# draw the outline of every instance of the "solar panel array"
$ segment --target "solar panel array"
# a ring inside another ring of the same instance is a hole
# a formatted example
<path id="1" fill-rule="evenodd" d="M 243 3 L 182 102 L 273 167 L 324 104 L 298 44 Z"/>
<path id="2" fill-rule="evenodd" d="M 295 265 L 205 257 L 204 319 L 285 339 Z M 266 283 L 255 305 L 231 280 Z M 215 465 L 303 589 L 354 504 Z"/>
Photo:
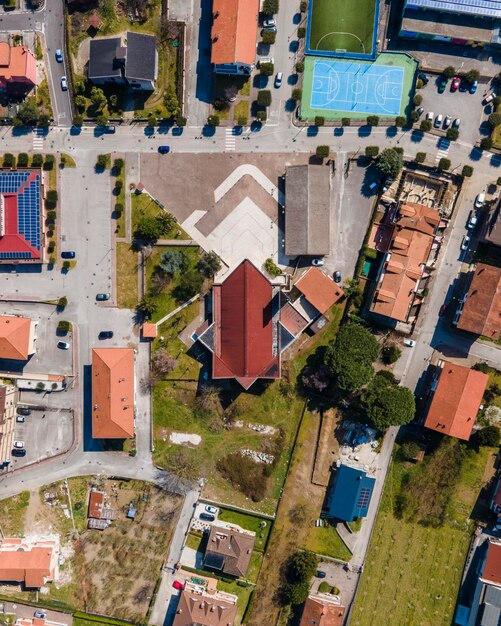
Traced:
<path id="1" fill-rule="evenodd" d="M 447 1 L 439 0 L 407 0 L 406 7 L 413 8 L 425 8 L 457 14 L 466 14 L 501 18 L 501 0 L 451 0 Z"/>
<path id="2" fill-rule="evenodd" d="M 35 175 L 33 180 L 29 181 L 27 186 L 25 186 L 30 176 L 31 172 L 27 171 L 12 171 L 10 172 L 0 172 L 0 193 L 17 193 L 18 197 L 18 230 L 33 247 L 40 251 L 40 240 L 41 236 L 40 219 L 40 178 L 39 173 Z M 31 258 L 30 252 L 4 252 L 0 254 L 0 258 L 4 259 L 25 258 Z"/>
<path id="3" fill-rule="evenodd" d="M 367 488 L 361 488 L 358 499 L 357 504 L 357 508 L 362 509 L 363 509 L 367 508 L 370 500 L 371 493 L 371 489 Z"/>

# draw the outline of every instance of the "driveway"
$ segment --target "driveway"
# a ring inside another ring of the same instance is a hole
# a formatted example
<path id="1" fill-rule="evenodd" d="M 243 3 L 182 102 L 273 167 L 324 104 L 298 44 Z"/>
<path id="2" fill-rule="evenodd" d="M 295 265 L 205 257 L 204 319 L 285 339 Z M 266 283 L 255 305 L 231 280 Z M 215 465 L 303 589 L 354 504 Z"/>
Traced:
<path id="1" fill-rule="evenodd" d="M 192 18 L 187 25 L 187 54 L 185 95 L 188 107 L 185 112 L 189 117 L 190 125 L 202 126 L 206 123 L 209 112 L 209 104 L 211 99 L 212 85 L 211 44 L 212 10 L 212 0 L 193 0 L 193 9 Z M 183 3 L 188 5 L 188 0 Z"/>
<path id="2" fill-rule="evenodd" d="M 0 614 L 13 614 L 15 619 L 32 618 L 37 607 L 11 602 L 2 602 L 0 605 Z M 71 614 L 64 613 L 48 609 L 44 609 L 47 616 L 45 623 L 47 626 L 58 625 L 72 626 L 73 622 L 73 618 Z"/>

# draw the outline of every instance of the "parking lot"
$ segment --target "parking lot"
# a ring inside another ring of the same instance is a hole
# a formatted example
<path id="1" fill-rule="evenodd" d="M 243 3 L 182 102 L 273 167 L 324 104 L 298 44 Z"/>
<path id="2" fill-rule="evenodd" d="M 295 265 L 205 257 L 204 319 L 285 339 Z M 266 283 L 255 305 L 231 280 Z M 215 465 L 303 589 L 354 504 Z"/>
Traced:
<path id="1" fill-rule="evenodd" d="M 434 120 L 437 115 L 441 114 L 445 118 L 448 114 L 453 120 L 457 118 L 461 120 L 459 139 L 474 145 L 486 133 L 481 131 L 480 126 L 485 119 L 492 111 L 490 106 L 482 107 L 482 101 L 487 93 L 491 93 L 490 85 L 479 83 L 476 93 L 470 94 L 468 90 L 451 92 L 452 80 L 449 80 L 443 94 L 438 93 L 438 82 L 440 76 L 427 74 L 429 81 L 426 86 L 415 92 L 423 97 L 423 101 L 421 105 L 425 110 L 420 119 L 424 119 L 426 114 L 431 111 L 434 115 Z"/>

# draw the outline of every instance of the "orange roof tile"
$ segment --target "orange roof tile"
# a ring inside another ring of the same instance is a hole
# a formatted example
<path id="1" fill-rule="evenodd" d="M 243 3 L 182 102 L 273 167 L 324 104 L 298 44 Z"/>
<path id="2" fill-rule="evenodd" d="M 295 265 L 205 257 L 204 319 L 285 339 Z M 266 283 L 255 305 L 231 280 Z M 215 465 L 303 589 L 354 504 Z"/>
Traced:
<path id="1" fill-rule="evenodd" d="M 401 205 L 399 209 L 399 213 L 398 226 L 406 228 L 410 228 L 429 235 L 433 235 L 440 222 L 440 215 L 438 211 L 422 204 L 408 202 Z"/>
<path id="2" fill-rule="evenodd" d="M 488 381 L 488 376 L 481 372 L 448 362 L 446 362 L 440 373 L 438 383 L 425 422 L 425 426 L 438 432 L 465 440 L 469 439 Z"/>
<path id="3" fill-rule="evenodd" d="M 345 607 L 341 606 L 332 600 L 321 596 L 310 596 L 306 601 L 304 607 L 300 626 L 342 626 L 344 621 Z"/>
<path id="4" fill-rule="evenodd" d="M 4 550 L 0 549 L 0 581 L 11 582 L 23 582 L 27 587 L 34 588 L 43 586 L 54 575 L 51 571 L 51 563 L 53 547 L 33 547 L 30 549 Z M 10 539 L 5 539 L 2 543 L 12 543 Z"/>
<path id="5" fill-rule="evenodd" d="M 158 333 L 157 329 L 157 325 L 154 323 L 145 322 L 142 326 L 142 334 L 143 338 L 156 338 Z"/>
<path id="6" fill-rule="evenodd" d="M 27 46 L 18 46 L 10 47 L 7 42 L 0 42 L 0 83 L 11 82 L 21 82 L 35 85 L 36 81 L 36 61 L 34 55 Z"/>
<path id="7" fill-rule="evenodd" d="M 29 355 L 29 345 L 31 326 L 31 320 L 28 318 L 3 316 L 0 319 L 0 359 L 27 360 Z"/>
<path id="8" fill-rule="evenodd" d="M 483 580 L 491 582 L 498 585 L 501 585 L 501 544 L 493 542 L 490 542 L 483 572 L 481 577 Z"/>
<path id="9" fill-rule="evenodd" d="M 134 436 L 134 412 L 135 396 L 134 367 L 134 350 L 130 348 L 100 348 L 92 350 L 92 437 L 97 438 L 128 438 Z"/>
<path id="10" fill-rule="evenodd" d="M 344 291 L 329 277 L 315 267 L 310 267 L 296 283 L 295 286 L 318 311 L 322 315 L 344 296 Z"/>
<path id="11" fill-rule="evenodd" d="M 457 327 L 463 330 L 495 339 L 497 339 L 501 331 L 501 268 L 479 263 L 474 273 L 463 309 Z"/>
<path id="12" fill-rule="evenodd" d="M 259 7 L 259 0 L 213 0 L 212 51 L 211 59 L 213 64 L 230 64 L 238 62 L 245 63 L 250 65 L 254 64 L 256 53 L 256 30 Z"/>

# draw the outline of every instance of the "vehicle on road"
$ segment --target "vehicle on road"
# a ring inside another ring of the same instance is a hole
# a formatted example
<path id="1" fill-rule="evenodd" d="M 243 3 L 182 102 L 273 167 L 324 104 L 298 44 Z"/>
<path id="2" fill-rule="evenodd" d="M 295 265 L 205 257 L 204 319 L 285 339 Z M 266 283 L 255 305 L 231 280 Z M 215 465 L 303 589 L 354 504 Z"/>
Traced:
<path id="1" fill-rule="evenodd" d="M 110 293 L 98 293 L 96 296 L 96 301 L 106 301 L 110 299 Z"/>
<path id="2" fill-rule="evenodd" d="M 282 84 L 283 74 L 282 72 L 278 72 L 276 75 L 274 83 L 275 88 L 279 88 Z"/>
<path id="3" fill-rule="evenodd" d="M 76 255 L 77 254 L 73 251 L 65 251 L 61 252 L 61 257 L 64 259 L 74 259 Z"/>
<path id="4" fill-rule="evenodd" d="M 170 152 L 170 146 L 166 145 L 162 145 L 158 147 L 158 152 L 161 154 L 166 154 Z"/>
<path id="5" fill-rule="evenodd" d="M 417 341 L 407 338 L 405 340 L 404 338 L 403 344 L 407 347 L 415 347 Z"/>
<path id="6" fill-rule="evenodd" d="M 26 407 L 17 407 L 17 413 L 21 415 L 28 416 L 30 416 L 32 411 L 31 410 L 30 408 Z"/>
<path id="7" fill-rule="evenodd" d="M 340 283 L 341 281 L 341 273 L 339 271 L 335 271 L 334 274 L 334 280 L 336 283 Z"/>
<path id="8" fill-rule="evenodd" d="M 173 587 L 178 590 L 184 590 L 185 585 L 180 581 L 178 580 L 174 580 L 173 583 Z"/>
<path id="9" fill-rule="evenodd" d="M 444 93 L 445 90 L 448 82 L 446 78 L 442 76 L 438 79 L 438 93 Z"/>
<path id="10" fill-rule="evenodd" d="M 24 447 L 24 442 L 19 440 L 15 440 L 13 443 L 14 448 L 21 449 L 25 448 Z"/>
<path id="11" fill-rule="evenodd" d="M 208 521 L 212 522 L 215 521 L 215 516 L 211 514 L 202 512 L 201 514 L 200 512 L 200 519 L 204 521 Z"/>
<path id="12" fill-rule="evenodd" d="M 25 417 L 21 415 L 17 415 L 16 418 L 16 422 L 19 423 L 24 423 L 25 421 Z"/>
<path id="13" fill-rule="evenodd" d="M 426 116 L 426 120 L 431 121 L 432 121 L 434 117 L 434 113 L 433 111 L 429 111 Z"/>
<path id="14" fill-rule="evenodd" d="M 480 192 L 476 197 L 474 205 L 476 209 L 482 208 L 485 202 L 485 194 L 484 192 Z"/>
<path id="15" fill-rule="evenodd" d="M 478 219 L 476 214 L 473 210 L 470 214 L 467 226 L 470 229 L 474 229 L 475 225 L 476 226 Z"/>
<path id="16" fill-rule="evenodd" d="M 26 456 L 26 449 L 18 449 L 14 448 L 11 452 L 12 456 L 18 457 L 22 457 Z"/>
<path id="17" fill-rule="evenodd" d="M 317 570 L 316 575 L 317 578 L 321 578 L 322 579 L 326 577 L 326 572 L 320 571 L 322 570 Z"/>
<path id="18" fill-rule="evenodd" d="M 273 18 L 269 18 L 264 20 L 263 21 L 263 27 L 272 27 L 276 26 L 276 20 Z"/>
<path id="19" fill-rule="evenodd" d="M 205 508 L 205 509 L 208 513 L 215 514 L 213 515 L 217 514 L 218 510 L 216 507 L 210 505 L 206 505 Z"/>
<path id="20" fill-rule="evenodd" d="M 468 248 L 471 241 L 471 239 L 469 235 L 465 235 L 462 241 L 461 246 L 461 250 L 466 251 Z"/>
<path id="21" fill-rule="evenodd" d="M 107 339 L 111 339 L 113 336 L 113 331 L 101 331 L 98 336 L 99 339 L 102 340 Z"/>
<path id="22" fill-rule="evenodd" d="M 324 260 L 322 259 L 316 258 L 312 260 L 311 264 L 314 266 L 323 266 L 324 264 Z"/>
<path id="23" fill-rule="evenodd" d="M 58 349 L 67 350 L 70 348 L 70 344 L 68 342 L 60 341 L 57 344 Z"/>
<path id="24" fill-rule="evenodd" d="M 460 78 L 456 76 L 456 77 L 453 78 L 451 85 L 451 92 L 455 92 L 459 88 L 460 82 Z"/>
<path id="25" fill-rule="evenodd" d="M 493 101 L 494 97 L 496 97 L 492 93 L 487 96 L 486 96 L 482 102 L 483 105 L 486 105 Z"/>
<path id="26" fill-rule="evenodd" d="M 425 109 L 421 106 L 417 109 L 417 113 L 420 117 L 423 114 L 424 110 Z"/>
<path id="27" fill-rule="evenodd" d="M 438 114 L 435 119 L 435 120 L 434 124 L 435 128 L 439 128 L 442 124 L 443 120 L 443 118 L 442 114 Z"/>
<path id="28" fill-rule="evenodd" d="M 429 79 L 424 72 L 419 72 L 418 77 L 423 83 L 425 85 L 427 85 L 429 81 Z"/>
<path id="29" fill-rule="evenodd" d="M 116 132 L 116 127 L 113 125 L 108 125 L 104 126 L 104 133 L 109 134 L 115 134 Z"/>
<path id="30" fill-rule="evenodd" d="M 455 128 L 459 128 L 461 123 L 461 119 L 459 118 L 455 118 L 452 124 L 452 127 Z"/>
<path id="31" fill-rule="evenodd" d="M 264 27 L 261 32 L 261 37 L 265 31 L 269 31 L 272 32 L 277 33 L 277 29 L 276 26 L 266 26 L 268 27 Z"/>
<path id="32" fill-rule="evenodd" d="M 48 616 L 47 615 L 45 611 L 36 610 L 38 611 L 35 611 L 34 616 L 36 618 L 44 619 Z"/>
<path id="33" fill-rule="evenodd" d="M 447 305 L 445 302 L 441 307 L 439 311 L 439 316 L 441 317 L 446 314 L 447 309 Z"/>
<path id="34" fill-rule="evenodd" d="M 63 62 L 63 57 L 61 49 L 57 49 L 55 53 L 56 62 L 61 63 Z"/>
<path id="35" fill-rule="evenodd" d="M 67 91 L 68 89 L 67 79 L 66 76 L 63 76 L 61 79 L 61 88 L 63 91 Z"/>
<path id="36" fill-rule="evenodd" d="M 470 94 L 474 94 L 477 90 L 478 86 L 478 81 L 474 81 L 471 85 L 469 92 Z"/>
<path id="37" fill-rule="evenodd" d="M 452 121 L 451 117 L 447 115 L 444 120 L 443 127 L 445 129 L 449 128 L 449 125 L 450 127 Z"/>

